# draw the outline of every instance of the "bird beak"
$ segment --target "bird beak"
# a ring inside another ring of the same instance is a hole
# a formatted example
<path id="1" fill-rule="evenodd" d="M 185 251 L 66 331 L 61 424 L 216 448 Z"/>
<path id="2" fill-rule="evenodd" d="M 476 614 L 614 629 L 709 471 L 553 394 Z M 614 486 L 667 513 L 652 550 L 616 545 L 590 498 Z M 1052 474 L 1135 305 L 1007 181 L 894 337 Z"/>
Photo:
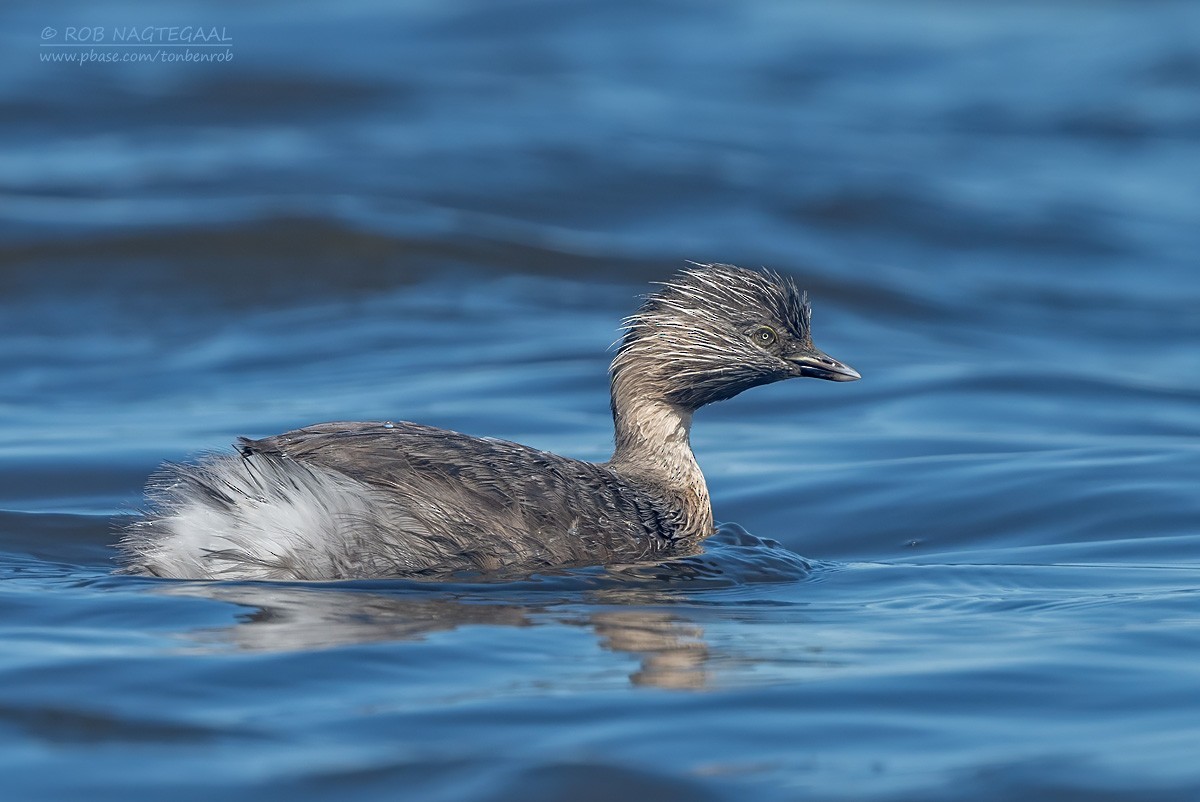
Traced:
<path id="1" fill-rule="evenodd" d="M 785 357 L 797 370 L 800 376 L 843 382 L 854 381 L 860 379 L 861 375 L 851 367 L 830 357 L 821 351 L 814 348 Z"/>

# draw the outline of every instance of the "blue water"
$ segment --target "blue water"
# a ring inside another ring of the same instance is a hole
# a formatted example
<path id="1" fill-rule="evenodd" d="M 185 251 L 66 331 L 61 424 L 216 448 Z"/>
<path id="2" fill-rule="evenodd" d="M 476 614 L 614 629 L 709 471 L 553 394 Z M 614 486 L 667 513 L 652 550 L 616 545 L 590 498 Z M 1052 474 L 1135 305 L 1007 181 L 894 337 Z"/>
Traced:
<path id="1" fill-rule="evenodd" d="M 6 799 L 816 800 L 1193 800 L 1200 796 L 1200 8 L 1187 0 L 994 4 L 927 2 L 377 2 L 138 5 L 100 0 L 0 10 L 0 767 Z M 798 381 L 757 389 L 698 414 L 692 440 L 723 525 L 705 554 L 674 565 L 552 574 L 509 583 L 201 583 L 111 576 L 113 529 L 137 510 L 145 477 L 160 463 L 226 449 L 231 441 L 330 419 L 409 419 L 598 460 L 611 448 L 605 369 L 620 318 L 686 259 L 766 265 L 794 274 L 815 303 L 815 342 L 865 375 L 857 384 Z M 233 40 L 230 63 L 78 64 L 43 62 L 42 30 L 78 26 L 223 25 Z"/>

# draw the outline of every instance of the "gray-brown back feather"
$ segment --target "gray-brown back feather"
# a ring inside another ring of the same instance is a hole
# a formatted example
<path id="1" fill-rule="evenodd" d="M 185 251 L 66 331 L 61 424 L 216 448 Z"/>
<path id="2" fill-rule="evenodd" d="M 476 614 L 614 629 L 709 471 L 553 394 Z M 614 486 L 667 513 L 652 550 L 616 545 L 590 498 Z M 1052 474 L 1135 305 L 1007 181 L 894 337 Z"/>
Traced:
<path id="1" fill-rule="evenodd" d="M 376 502 L 387 509 L 381 520 L 400 524 L 362 531 L 364 553 L 374 554 L 372 575 L 443 573 L 467 570 L 496 571 L 631 560 L 671 550 L 681 512 L 655 488 L 623 477 L 603 465 L 574 460 L 507 441 L 477 438 L 412 423 L 335 422 L 314 426 L 259 440 L 240 440 L 239 445 L 245 460 L 292 460 L 316 470 L 334 470 L 376 492 Z M 394 559 L 380 559 L 380 554 L 395 554 Z"/>

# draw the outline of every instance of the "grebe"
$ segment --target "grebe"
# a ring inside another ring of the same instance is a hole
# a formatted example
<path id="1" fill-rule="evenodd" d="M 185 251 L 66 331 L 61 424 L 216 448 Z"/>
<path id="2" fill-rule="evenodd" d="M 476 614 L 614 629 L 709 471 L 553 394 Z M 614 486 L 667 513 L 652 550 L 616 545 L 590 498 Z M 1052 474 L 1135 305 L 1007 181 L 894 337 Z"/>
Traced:
<path id="1" fill-rule="evenodd" d="M 693 412 L 707 404 L 728 399 L 752 387 L 799 376 L 851 382 L 861 375 L 815 348 L 810 335 L 811 307 L 792 280 L 772 272 L 711 263 L 693 266 L 660 286 L 624 324 L 624 336 L 610 368 L 615 450 L 609 462 L 592 464 L 500 440 L 476 437 L 408 422 L 340 422 L 319 424 L 259 440 L 239 439 L 236 454 L 208 458 L 195 465 L 165 465 L 148 483 L 149 512 L 127 527 L 119 544 L 124 573 L 180 578 L 299 580 L 434 576 L 471 572 L 511 574 L 549 568 L 637 561 L 690 552 L 715 529 L 707 486 L 688 442 Z"/>

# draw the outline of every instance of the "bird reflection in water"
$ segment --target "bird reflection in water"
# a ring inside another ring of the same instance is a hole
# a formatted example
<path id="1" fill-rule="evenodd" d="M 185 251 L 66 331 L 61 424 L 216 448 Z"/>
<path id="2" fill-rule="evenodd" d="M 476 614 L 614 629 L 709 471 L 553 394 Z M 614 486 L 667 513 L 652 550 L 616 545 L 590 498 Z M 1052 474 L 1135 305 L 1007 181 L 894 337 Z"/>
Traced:
<path id="1" fill-rule="evenodd" d="M 604 590 L 589 593 L 591 599 L 557 599 L 546 603 L 472 602 L 441 596 L 408 596 L 359 591 L 342 591 L 329 588 L 214 583 L 162 585 L 160 592 L 206 598 L 252 609 L 231 626 L 205 629 L 191 635 L 203 647 L 272 652 L 313 650 L 387 641 L 419 641 L 435 633 L 451 631 L 463 626 L 528 627 L 551 624 L 584 627 L 597 634 L 601 648 L 637 658 L 640 666 L 628 678 L 633 685 L 675 689 L 701 689 L 707 685 L 706 664 L 709 652 L 701 626 L 666 612 L 618 607 L 581 614 L 562 612 L 564 601 L 576 609 L 581 600 L 605 604 L 630 601 L 627 592 Z M 634 591 L 642 602 L 646 592 Z"/>

